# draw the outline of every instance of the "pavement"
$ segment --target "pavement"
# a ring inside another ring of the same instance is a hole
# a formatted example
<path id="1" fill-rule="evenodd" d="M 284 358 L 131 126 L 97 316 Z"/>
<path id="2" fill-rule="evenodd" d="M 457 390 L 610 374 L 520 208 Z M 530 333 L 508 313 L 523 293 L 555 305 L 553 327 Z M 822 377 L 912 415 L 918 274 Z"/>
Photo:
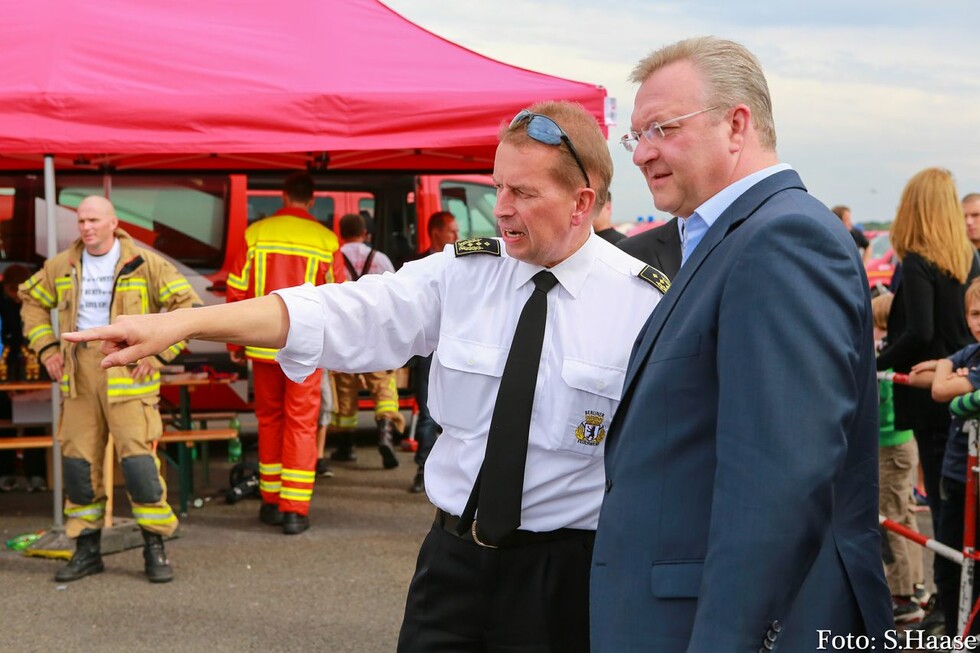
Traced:
<path id="1" fill-rule="evenodd" d="M 22 653 L 122 652 L 143 651 L 265 653 L 327 651 L 334 653 L 381 653 L 395 650 L 405 599 L 419 547 L 432 522 L 434 510 L 425 497 L 407 491 L 416 470 L 411 453 L 399 452 L 400 468 L 384 471 L 376 447 L 359 445 L 357 463 L 333 463 L 334 478 L 318 478 L 311 506 L 311 530 L 291 537 L 258 521 L 259 500 L 245 499 L 229 506 L 224 500 L 229 468 L 217 446 L 211 462 L 212 488 L 196 487 L 204 503 L 182 519 L 178 537 L 165 545 L 177 576 L 170 584 L 152 585 L 145 579 L 140 548 L 105 556 L 106 572 L 66 584 L 55 583 L 52 576 L 65 561 L 23 556 L 2 546 L 9 538 L 53 525 L 52 492 L 0 492 L 0 650 Z M 124 517 L 132 516 L 121 487 L 115 514 Z M 931 531 L 927 510 L 918 514 L 920 531 Z M 926 578 L 931 579 L 932 552 L 925 552 Z M 169 478 L 172 505 L 175 501 L 176 478 Z M 358 443 L 369 443 L 372 434 L 364 433 Z M 245 457 L 255 460 L 254 450 Z"/>
<path id="2" fill-rule="evenodd" d="M 165 545 L 175 571 L 174 582 L 153 586 L 145 579 L 140 548 L 105 556 L 105 572 L 70 583 L 57 584 L 52 576 L 65 561 L 26 557 L 1 545 L 13 536 L 50 527 L 53 523 L 52 492 L 0 492 L 0 649 L 19 652 L 103 652 L 157 650 L 220 653 L 312 651 L 367 653 L 394 651 L 406 595 L 420 543 L 430 527 L 435 511 L 424 496 L 407 492 L 415 471 L 411 453 L 399 452 L 401 467 L 384 471 L 376 447 L 358 447 L 358 462 L 332 464 L 336 477 L 317 480 L 310 513 L 312 529 L 292 537 L 258 521 L 259 500 L 249 499 L 226 505 L 221 485 L 227 486 L 229 464 L 213 453 L 211 479 L 216 488 L 196 488 L 205 502 L 182 519 L 178 537 Z M 124 493 L 117 497 L 116 515 L 131 516 Z M 169 479 L 171 504 L 175 503 L 176 478 Z"/>

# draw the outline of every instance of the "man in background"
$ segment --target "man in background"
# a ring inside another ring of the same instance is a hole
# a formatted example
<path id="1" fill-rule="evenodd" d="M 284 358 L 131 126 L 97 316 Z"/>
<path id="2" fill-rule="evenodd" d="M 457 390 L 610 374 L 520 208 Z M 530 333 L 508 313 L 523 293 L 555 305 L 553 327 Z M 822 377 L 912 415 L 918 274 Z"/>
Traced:
<path id="1" fill-rule="evenodd" d="M 395 447 L 405 428 L 405 422 L 399 410 L 397 384 L 392 370 L 356 374 L 341 372 L 331 372 L 334 392 L 333 411 L 330 424 L 333 437 L 340 445 L 330 458 L 339 461 L 355 461 L 353 432 L 357 425 L 358 393 L 362 383 L 366 386 L 375 403 L 375 418 L 378 434 L 378 446 L 384 469 L 392 469 L 400 465 L 395 453 Z M 349 281 L 358 281 L 362 276 L 395 272 L 393 264 L 387 256 L 366 243 L 367 233 L 364 217 L 353 213 L 342 216 L 339 226 L 340 236 L 344 244 L 340 247 Z"/>
<path id="2" fill-rule="evenodd" d="M 870 253 L 870 244 L 867 238 L 861 230 L 856 228 L 852 222 L 851 211 L 848 206 L 838 205 L 831 209 L 834 214 L 839 218 L 849 232 L 855 244 L 861 253 L 864 260 Z"/>
<path id="3" fill-rule="evenodd" d="M 963 197 L 962 204 L 966 225 L 969 240 L 973 243 L 976 248 L 980 249 L 980 193 L 969 193 Z"/>
<path id="4" fill-rule="evenodd" d="M 70 247 L 50 259 L 20 287 L 24 333 L 52 380 L 60 383 L 63 401 L 57 436 L 62 449 L 66 496 L 66 535 L 76 540 L 76 549 L 69 563 L 54 575 L 57 582 L 73 581 L 104 570 L 101 554 L 101 536 L 107 499 L 102 470 L 111 431 L 135 521 L 143 534 L 145 574 L 152 583 L 169 582 L 174 574 L 165 555 L 163 540 L 175 531 L 179 522 L 166 500 L 166 483 L 159 471 L 159 461 L 152 445 L 163 433 L 159 409 L 160 367 L 172 361 L 186 347 L 183 339 L 154 356 L 143 357 L 130 366 L 104 370 L 98 346 L 87 343 L 72 343 L 56 338 L 50 312 L 57 307 L 59 333 L 92 329 L 107 325 L 118 316 L 172 311 L 200 304 L 200 299 L 174 266 L 155 254 L 137 246 L 127 233 L 119 228 L 114 206 L 107 198 L 90 195 L 81 201 L 76 211 L 80 237 Z"/>
<path id="5" fill-rule="evenodd" d="M 612 226 L 611 216 L 612 212 L 611 192 L 607 194 L 607 200 L 595 217 L 593 227 L 597 235 L 606 240 L 612 244 L 616 244 L 625 239 L 627 237 Z"/>
<path id="6" fill-rule="evenodd" d="M 321 370 L 314 371 L 301 383 L 290 382 L 275 360 L 277 349 L 228 345 L 232 359 L 239 364 L 251 359 L 259 437 L 260 520 L 269 525 L 280 526 L 284 534 L 297 534 L 309 529 L 309 508 L 315 481 L 317 456 L 316 435 L 320 403 Z M 317 285 L 341 281 L 345 278 L 342 257 L 336 255 L 339 245 L 336 235 L 310 215 L 314 200 L 314 181 L 307 172 L 294 172 L 285 179 L 283 190 L 283 207 L 272 215 L 255 222 L 244 231 L 245 244 L 228 277 L 227 302 L 233 302 L 266 295 L 276 290 L 309 282 Z"/>
<path id="7" fill-rule="evenodd" d="M 422 257 L 435 253 L 442 252 L 447 245 L 455 243 L 459 238 L 459 228 L 458 223 L 454 215 L 448 211 L 439 211 L 431 214 L 427 227 L 430 243 L 430 247 L 422 256 Z"/>
<path id="8" fill-rule="evenodd" d="M 442 429 L 432 417 L 428 408 L 428 389 L 432 358 L 430 354 L 428 357 L 415 357 L 414 390 L 418 408 L 416 431 L 416 439 L 418 446 L 414 460 L 417 466 L 417 470 L 409 489 L 411 493 L 421 493 L 425 492 L 424 475 L 424 467 L 429 454 Z M 430 247 L 423 257 L 442 252 L 446 246 L 457 242 L 459 235 L 458 223 L 453 214 L 447 211 L 441 211 L 431 214 L 427 228 L 430 241 Z"/>
<path id="9" fill-rule="evenodd" d="M 622 250 L 661 271 L 672 281 L 676 275 L 681 266 L 681 242 L 680 231 L 683 223 L 676 217 L 672 217 L 667 223 L 633 236 L 628 237 L 617 244 Z"/>

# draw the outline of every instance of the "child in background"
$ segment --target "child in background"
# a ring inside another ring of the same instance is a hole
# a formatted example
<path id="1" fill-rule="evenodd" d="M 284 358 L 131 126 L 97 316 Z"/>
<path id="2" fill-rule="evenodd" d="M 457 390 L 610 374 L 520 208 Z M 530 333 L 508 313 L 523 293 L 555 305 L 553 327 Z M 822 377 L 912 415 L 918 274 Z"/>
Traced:
<path id="1" fill-rule="evenodd" d="M 968 435 L 968 420 L 955 414 L 952 419 L 942 467 L 940 524 L 939 541 L 957 550 L 962 550 L 964 532 L 965 488 L 967 469 Z M 932 372 L 932 397 L 934 401 L 946 403 L 980 388 L 980 344 L 974 343 L 963 348 L 947 358 L 920 363 L 912 368 L 912 374 L 925 377 Z M 956 635 L 957 614 L 959 598 L 960 566 L 938 556 L 935 563 L 937 591 L 945 613 L 946 635 Z M 980 340 L 980 279 L 972 281 L 965 293 L 966 320 L 973 337 Z M 971 635 L 980 633 L 980 620 L 975 620 L 970 630 Z M 977 600 L 978 585 L 974 586 L 973 602 Z"/>
<path id="2" fill-rule="evenodd" d="M 911 430 L 895 431 L 891 381 L 881 380 L 879 384 L 879 416 L 880 422 L 879 445 L 879 511 L 881 515 L 912 530 L 917 531 L 912 491 L 915 471 L 918 466 L 918 450 Z M 892 554 L 891 561 L 885 561 L 886 580 L 892 595 L 895 623 L 909 623 L 921 620 L 925 613 L 914 598 L 917 584 L 921 584 L 924 578 L 922 553 L 917 544 L 891 531 L 885 531 L 888 546 Z M 889 293 L 875 297 L 872 301 L 875 341 L 880 341 L 885 336 L 893 295 Z"/>

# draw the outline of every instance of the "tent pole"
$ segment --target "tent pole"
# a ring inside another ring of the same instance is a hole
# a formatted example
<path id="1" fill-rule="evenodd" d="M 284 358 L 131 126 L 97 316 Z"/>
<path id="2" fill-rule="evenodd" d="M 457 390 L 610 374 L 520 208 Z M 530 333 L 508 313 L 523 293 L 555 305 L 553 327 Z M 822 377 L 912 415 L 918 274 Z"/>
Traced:
<path id="1" fill-rule="evenodd" d="M 61 450 L 57 432 L 60 421 L 60 379 L 52 379 L 51 392 L 53 444 L 52 452 L 53 472 L 53 500 L 54 520 L 56 527 L 64 526 L 63 509 L 63 487 Z M 54 160 L 52 154 L 46 154 L 44 158 L 44 176 L 47 229 L 48 238 L 47 245 L 47 259 L 52 259 L 58 253 L 57 246 L 56 200 Z M 53 310 L 52 324 L 56 338 L 60 338 L 58 331 L 58 321 L 57 308 Z"/>

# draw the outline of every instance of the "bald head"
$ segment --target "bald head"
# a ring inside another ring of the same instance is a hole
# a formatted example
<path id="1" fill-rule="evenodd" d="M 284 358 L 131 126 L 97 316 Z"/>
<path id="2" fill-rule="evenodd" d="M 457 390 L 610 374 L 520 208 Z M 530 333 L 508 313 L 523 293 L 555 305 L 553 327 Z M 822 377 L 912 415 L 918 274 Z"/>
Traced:
<path id="1" fill-rule="evenodd" d="M 86 250 L 90 254 L 98 256 L 106 254 L 112 247 L 115 240 L 114 231 L 118 225 L 118 220 L 112 203 L 106 198 L 99 196 L 87 196 L 80 203 L 77 210 L 77 215 L 79 234 Z"/>

